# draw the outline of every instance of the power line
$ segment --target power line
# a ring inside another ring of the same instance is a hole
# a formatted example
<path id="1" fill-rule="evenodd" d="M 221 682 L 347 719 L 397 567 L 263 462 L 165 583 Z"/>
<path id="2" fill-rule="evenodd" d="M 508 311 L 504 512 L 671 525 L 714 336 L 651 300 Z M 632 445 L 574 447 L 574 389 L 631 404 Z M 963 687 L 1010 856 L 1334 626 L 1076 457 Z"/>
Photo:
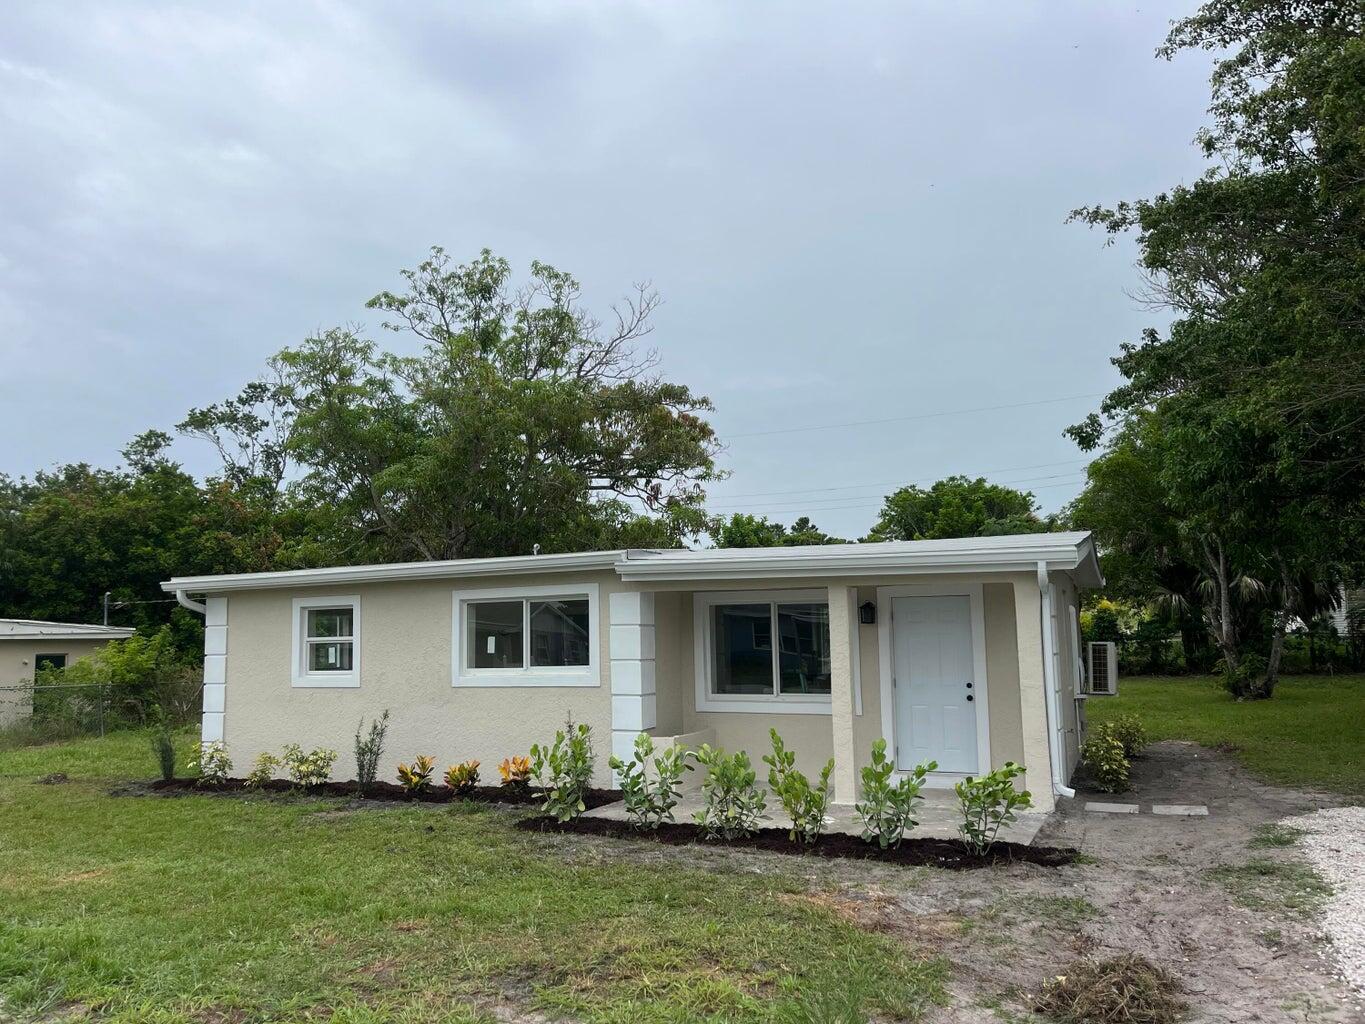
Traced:
<path id="1" fill-rule="evenodd" d="M 981 407 L 948 410 L 877 419 L 737 433 L 729 433 L 725 436 L 730 439 L 814 431 L 919 420 L 949 416 L 998 411 L 1054 404 L 1070 401 L 1103 397 L 1104 393 L 1091 393 L 1024 402 Z"/>
<path id="2" fill-rule="evenodd" d="M 881 508 L 885 497 L 870 501 L 870 496 L 860 496 L 826 499 L 822 502 L 762 503 L 731 508 L 717 508 L 716 511 L 724 513 L 746 511 L 752 509 L 774 514 L 797 512 L 810 513 L 866 508 Z M 1061 487 L 1075 486 L 1085 482 L 1085 476 L 1041 485 L 1029 489 L 1035 491 Z"/>
<path id="3" fill-rule="evenodd" d="M 724 502 L 740 499 L 778 495 L 814 495 L 828 492 L 864 488 L 901 487 L 911 485 L 927 486 L 930 482 L 926 479 L 907 481 L 903 479 L 898 481 L 884 482 L 873 482 L 817 488 L 801 488 L 785 490 L 720 495 L 717 500 Z M 1060 462 L 1008 468 L 973 473 L 951 474 L 972 477 L 988 477 L 994 474 L 1018 471 L 1035 468 L 1049 468 L 1057 466 L 1070 466 L 1080 463 L 1089 464 L 1087 459 L 1074 459 Z M 1071 470 L 1066 473 L 991 482 L 1009 485 L 1037 480 L 1046 480 L 1072 475 L 1080 470 Z"/>

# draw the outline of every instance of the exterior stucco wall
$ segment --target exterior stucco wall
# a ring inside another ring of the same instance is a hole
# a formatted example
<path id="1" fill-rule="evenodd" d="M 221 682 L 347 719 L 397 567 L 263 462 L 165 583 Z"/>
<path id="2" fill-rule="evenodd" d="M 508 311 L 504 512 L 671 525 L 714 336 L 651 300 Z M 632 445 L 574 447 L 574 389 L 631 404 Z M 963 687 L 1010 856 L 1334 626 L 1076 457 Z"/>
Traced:
<path id="1" fill-rule="evenodd" d="M 526 753 L 532 743 L 549 741 L 569 716 L 590 725 L 596 742 L 599 786 L 609 784 L 607 761 L 612 726 L 607 608 L 611 591 L 625 589 L 611 572 L 579 576 L 552 575 L 458 581 L 422 581 L 348 586 L 335 594 L 360 597 L 360 686 L 352 688 L 307 688 L 291 686 L 293 651 L 293 598 L 323 596 L 330 592 L 317 588 L 233 592 L 229 597 L 223 738 L 240 773 L 263 751 L 278 753 L 286 743 L 335 749 L 340 753 L 332 777 L 354 778 L 353 736 L 360 718 L 368 720 L 388 709 L 392 716 L 380 778 L 392 779 L 396 764 L 423 753 L 436 757 L 439 767 L 468 758 L 480 759 L 485 779 L 497 780 L 496 764 L 509 755 Z M 453 591 L 598 583 L 599 584 L 600 686 L 453 687 L 451 681 Z"/>

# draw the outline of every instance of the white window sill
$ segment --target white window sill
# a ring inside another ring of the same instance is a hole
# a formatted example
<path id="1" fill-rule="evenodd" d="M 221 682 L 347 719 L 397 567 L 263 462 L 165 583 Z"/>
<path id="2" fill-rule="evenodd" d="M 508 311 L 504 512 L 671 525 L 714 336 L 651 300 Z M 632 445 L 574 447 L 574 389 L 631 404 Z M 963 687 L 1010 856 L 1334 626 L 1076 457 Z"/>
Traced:
<path id="1" fill-rule="evenodd" d="M 799 714 L 832 715 L 832 704 L 831 700 L 815 701 L 773 697 L 765 698 L 761 697 L 730 699 L 713 696 L 698 701 L 697 712 L 747 713 L 770 714 Z"/>
<path id="2" fill-rule="evenodd" d="M 352 672 L 338 672 L 334 673 L 313 673 L 297 676 L 292 679 L 291 683 L 294 688 L 360 688 L 360 681 L 358 673 Z"/>
<path id="3" fill-rule="evenodd" d="M 560 687 L 598 687 L 602 684 L 599 675 L 585 672 L 532 672 L 510 671 L 508 672 L 463 674 L 452 679 L 452 687 L 487 688 Z"/>

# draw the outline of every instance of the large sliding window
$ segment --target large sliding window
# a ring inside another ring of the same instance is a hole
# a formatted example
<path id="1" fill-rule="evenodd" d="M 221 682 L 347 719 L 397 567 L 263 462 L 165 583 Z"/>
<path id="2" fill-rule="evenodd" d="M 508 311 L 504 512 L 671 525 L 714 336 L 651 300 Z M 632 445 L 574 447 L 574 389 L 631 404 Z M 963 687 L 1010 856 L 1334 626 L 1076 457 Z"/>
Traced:
<path id="1" fill-rule="evenodd" d="M 597 612 L 597 588 L 593 584 L 565 591 L 536 588 L 459 592 L 454 595 L 453 685 L 488 686 L 542 685 L 551 686 L 599 685 L 596 630 Z"/>
<path id="2" fill-rule="evenodd" d="M 757 710 L 828 713 L 831 685 L 829 608 L 824 592 L 731 593 L 697 594 L 695 600 L 698 654 L 698 710 Z"/>

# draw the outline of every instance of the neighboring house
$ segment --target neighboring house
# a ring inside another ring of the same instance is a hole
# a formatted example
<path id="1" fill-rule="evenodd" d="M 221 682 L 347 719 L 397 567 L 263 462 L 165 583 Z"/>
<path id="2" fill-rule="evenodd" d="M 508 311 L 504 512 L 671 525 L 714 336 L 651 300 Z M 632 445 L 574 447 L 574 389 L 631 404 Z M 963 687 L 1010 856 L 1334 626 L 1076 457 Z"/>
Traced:
<path id="1" fill-rule="evenodd" d="M 591 725 L 598 747 L 598 785 L 608 785 L 607 752 L 628 756 L 637 733 L 648 730 L 658 742 L 746 749 L 757 763 L 776 727 L 808 773 L 834 757 L 835 801 L 851 803 L 875 738 L 885 737 L 900 769 L 935 759 L 938 787 L 1012 760 L 1027 765 L 1027 784 L 1044 810 L 1067 785 L 1082 729 L 1077 591 L 1103 584 L 1092 541 L 1084 532 L 954 540 L 719 550 L 634 550 L 344 567 L 269 573 L 175 578 L 162 586 L 206 617 L 203 739 L 224 741 L 241 771 L 262 751 L 278 752 L 287 742 L 338 749 L 337 777 L 353 775 L 352 738 L 359 721 L 392 711 L 384 777 L 397 761 L 428 753 L 444 763 L 476 757 L 487 767 L 551 738 L 568 716 Z"/>
<path id="2" fill-rule="evenodd" d="M 1339 636 L 1348 642 L 1359 638 L 1361 634 L 1365 634 L 1365 589 L 1357 588 L 1348 588 L 1343 586 L 1340 591 L 1338 604 L 1330 615 L 1330 619 Z"/>
<path id="3" fill-rule="evenodd" d="M 134 629 L 85 624 L 16 619 L 0 619 L 0 727 L 28 717 L 32 708 L 32 693 L 27 689 L 34 681 L 35 673 L 45 666 L 61 668 L 96 651 L 112 640 L 126 639 L 134 634 Z"/>

